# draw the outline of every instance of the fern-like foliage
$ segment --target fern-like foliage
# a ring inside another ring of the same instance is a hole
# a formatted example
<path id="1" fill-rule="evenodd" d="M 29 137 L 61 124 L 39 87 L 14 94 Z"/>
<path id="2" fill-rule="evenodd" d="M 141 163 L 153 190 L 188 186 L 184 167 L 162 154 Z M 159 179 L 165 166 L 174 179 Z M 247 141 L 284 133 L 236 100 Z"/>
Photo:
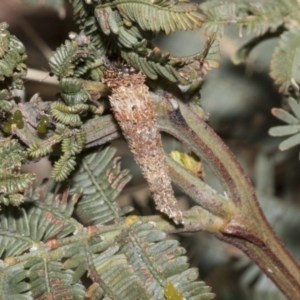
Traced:
<path id="1" fill-rule="evenodd" d="M 72 64 L 77 50 L 78 50 L 78 46 L 76 42 L 74 41 L 67 41 L 66 40 L 65 45 L 60 46 L 57 50 L 53 55 L 53 56 L 49 58 L 49 62 L 51 70 L 58 78 L 70 76 L 74 74 L 74 65 Z"/>
<path id="2" fill-rule="evenodd" d="M 2 262 L 1 261 L 0 282 L 0 287 L 1 299 L 8 299 L 32 300 L 32 295 L 30 289 L 30 284 L 24 281 L 27 279 L 28 271 L 21 266 L 17 265 L 10 266 Z"/>
<path id="3" fill-rule="evenodd" d="M 60 239 L 67 236 L 76 231 L 82 230 L 83 226 L 74 219 L 70 218 L 80 194 L 74 194 L 71 198 L 67 190 L 61 194 L 55 195 L 51 188 L 47 191 L 46 186 L 36 190 L 33 194 L 28 193 L 26 198 L 27 202 L 21 209 L 10 207 L 5 207 L 0 214 L 1 242 L 0 253 L 2 259 L 5 259 L 8 264 L 2 266 L 0 273 L 2 279 L 0 289 L 2 299 L 64 299 L 68 298 L 75 299 L 83 299 L 85 290 L 80 281 L 73 283 L 73 270 L 63 270 L 61 262 L 53 260 L 34 254 L 42 249 L 45 249 L 45 242 L 51 239 L 56 238 Z M 33 254 L 19 263 L 14 257 L 25 255 L 30 250 Z M 54 184 L 49 184 L 54 189 Z M 11 266 L 11 265 L 17 262 L 17 265 Z M 6 278 L 12 279 L 5 281 Z"/>
<path id="4" fill-rule="evenodd" d="M 77 127 L 83 124 L 80 117 L 80 113 L 82 113 L 86 112 L 89 108 L 89 106 L 85 104 L 79 104 L 71 106 L 68 106 L 60 102 L 53 102 L 51 105 L 51 112 L 54 118 L 59 122 L 65 125 L 68 125 L 72 127 Z"/>
<path id="5" fill-rule="evenodd" d="M 81 166 L 74 175 L 74 184 L 69 188 L 63 185 L 60 191 L 54 181 L 49 181 L 34 191 L 28 190 L 22 208 L 7 206 L 0 212 L 0 256 L 2 260 L 0 271 L 0 291 L 2 299 L 87 299 L 120 299 L 124 300 L 141 299 L 165 299 L 165 295 L 169 295 L 171 286 L 176 293 L 187 299 L 209 300 L 215 296 L 203 282 L 197 281 L 198 273 L 196 269 L 188 269 L 187 257 L 183 256 L 185 251 L 177 241 L 167 240 L 167 235 L 163 232 L 155 229 L 153 223 L 144 223 L 136 217 L 120 218 L 129 208 L 121 209 L 113 202 L 130 177 L 127 170 L 121 171 L 118 160 L 114 158 L 115 150 L 109 147 L 101 151 L 87 155 L 81 162 Z M 81 280 L 86 272 L 93 283 L 88 289 Z M 115 226 L 104 224 L 109 221 L 115 221 Z M 102 225 L 86 227 L 82 223 Z"/>
<path id="6" fill-rule="evenodd" d="M 298 90 L 300 82 L 300 74 L 299 70 L 300 62 L 300 52 L 299 48 L 300 44 L 300 28 L 298 27 L 286 32 L 281 35 L 279 43 L 274 52 L 271 63 L 271 76 L 280 87 L 281 92 L 287 91 L 290 86 Z"/>
<path id="7" fill-rule="evenodd" d="M 25 53 L 25 48 L 23 44 L 14 36 L 9 33 L 8 29 L 8 24 L 4 22 L 0 24 L 0 31 L 1 35 L 0 42 L 0 83 L 5 85 L 5 80 L 9 79 L 8 85 L 10 88 L 14 88 L 23 89 L 23 79 L 27 72 L 27 68 L 24 62 L 27 57 Z"/>
<path id="8" fill-rule="evenodd" d="M 256 37 L 239 49 L 232 58 L 234 63 L 237 64 L 245 62 L 251 51 L 256 45 L 269 38 L 280 37 L 279 44 L 274 51 L 271 63 L 271 76 L 280 87 L 280 92 L 286 92 L 290 88 L 298 91 L 300 82 L 299 67 L 299 33 L 300 9 L 299 4 L 296 0 L 278 1 L 276 6 L 273 1 L 267 0 L 258 2 L 242 1 L 220 1 L 216 0 L 212 1 L 207 1 L 199 6 L 207 18 L 203 25 L 204 29 L 210 33 L 214 32 L 220 35 L 224 35 L 224 27 L 230 24 L 239 26 L 240 36 L 244 27 L 246 28 L 248 34 L 252 34 Z"/>
<path id="9" fill-rule="evenodd" d="M 288 98 L 287 102 L 293 114 L 292 114 L 285 110 L 280 108 L 273 108 L 272 113 L 275 117 L 288 124 L 287 125 L 279 126 L 274 127 L 270 128 L 269 133 L 272 136 L 279 136 L 279 137 L 292 135 L 288 138 L 279 144 L 279 149 L 282 151 L 289 149 L 299 144 L 300 144 L 300 106 L 298 102 L 292 98 Z"/>
<path id="10" fill-rule="evenodd" d="M 181 294 L 187 299 L 198 299 L 205 300 L 211 299 L 215 296 L 210 292 L 210 288 L 206 286 L 203 282 L 198 282 L 194 281 L 198 278 L 198 271 L 195 269 L 188 269 L 187 257 L 183 256 L 186 252 L 184 248 L 179 247 L 179 243 L 174 240 L 166 240 L 166 234 L 154 228 L 154 224 L 144 224 L 138 221 L 130 229 L 120 240 L 121 244 L 120 253 L 126 254 L 130 263 L 138 277 L 142 279 L 146 284 L 147 289 L 152 295 L 151 299 L 162 299 L 166 283 L 172 283 Z"/>
<path id="11" fill-rule="evenodd" d="M 98 74 L 102 75 L 101 68 L 103 65 L 101 58 L 98 51 L 93 45 L 90 40 L 90 38 L 84 35 L 70 34 L 71 40 L 67 40 L 62 46 L 58 47 L 51 57 L 50 56 L 49 61 L 51 72 L 59 78 L 70 77 L 89 77 L 91 71 L 97 69 Z M 63 82 L 65 83 L 61 83 L 62 87 L 66 86 L 67 82 Z M 93 79 L 98 81 L 100 77 L 96 78 Z M 97 61 L 96 57 L 99 57 L 100 61 Z"/>
<path id="12" fill-rule="evenodd" d="M 33 250 L 39 248 L 39 242 L 45 242 L 50 239 L 55 238 L 62 238 L 83 227 L 70 217 L 73 213 L 74 207 L 80 195 L 74 194 L 72 198 L 68 197 L 68 193 L 57 196 L 49 191 L 45 198 L 43 198 L 39 201 L 30 202 L 21 208 L 6 207 L 1 211 L 0 218 L 0 224 L 1 232 L 0 237 L 1 241 L 0 254 L 2 259 L 13 256 L 18 256 L 31 249 Z"/>
<path id="13" fill-rule="evenodd" d="M 65 134 L 63 133 L 59 135 L 57 133 L 50 138 L 42 143 L 38 143 L 34 144 L 29 147 L 28 152 L 31 156 L 35 157 L 43 156 L 51 152 L 53 144 L 57 143 L 62 140 L 61 148 L 63 155 L 55 162 L 54 167 L 51 173 L 51 177 L 57 181 L 62 181 L 66 179 L 69 175 L 75 168 L 76 164 L 76 155 L 80 153 L 83 149 L 86 138 L 86 133 L 82 130 L 74 130 L 74 133 Z"/>
<path id="14" fill-rule="evenodd" d="M 71 252 L 72 256 L 65 261 L 64 268 L 75 268 L 79 270 L 80 266 L 88 269 L 92 280 L 98 284 L 97 292 L 99 296 L 105 296 L 111 299 L 158 299 L 163 300 L 166 286 L 171 283 L 186 299 L 195 299 L 204 300 L 213 299 L 214 294 L 210 292 L 210 288 L 200 281 L 196 281 L 198 277 L 198 273 L 196 269 L 188 269 L 187 258 L 181 255 L 185 253 L 183 248 L 178 247 L 178 242 L 173 240 L 166 240 L 166 234 L 153 228 L 154 224 L 144 223 L 138 221 L 127 229 L 122 230 L 120 234 L 114 238 L 114 243 L 110 246 L 98 240 L 92 247 L 91 243 L 88 248 L 91 253 L 102 251 L 100 255 L 94 254 L 87 256 L 83 254 L 86 248 L 82 248 L 78 245 L 74 245 L 67 247 L 65 254 L 68 258 Z M 75 250 L 78 254 L 74 255 Z"/>
<path id="15" fill-rule="evenodd" d="M 82 187 L 82 198 L 76 209 L 81 221 L 85 224 L 102 224 L 117 219 L 132 210 L 131 206 L 120 209 L 114 202 L 116 198 L 126 183 L 129 181 L 131 177 L 128 170 L 120 171 L 120 163 L 116 157 L 113 161 L 116 150 L 107 146 L 106 148 L 101 151 L 97 152 L 85 157 L 80 163 L 80 168 L 74 175 L 72 178 L 73 186 L 71 192 L 75 192 L 78 188 Z"/>
<path id="16" fill-rule="evenodd" d="M 30 186 L 37 177 L 33 174 L 21 174 L 19 170 L 21 166 L 21 163 L 24 158 L 24 153 L 22 148 L 17 140 L 5 139 L 7 140 L 0 140 L 0 168 L 1 172 L 0 177 L 0 203 L 7 205 L 11 204 L 17 206 L 22 203 L 24 198 L 23 194 Z"/>
<path id="17" fill-rule="evenodd" d="M 94 266 L 94 271 L 90 274 L 93 281 L 98 283 L 104 293 L 111 299 L 125 299 L 123 300 L 137 299 L 137 298 L 146 300 L 151 298 L 151 294 L 146 288 L 143 281 L 138 276 L 134 271 L 132 267 L 129 263 L 126 255 L 118 253 L 119 247 L 117 246 L 113 246 L 99 256 L 94 256 L 91 262 Z"/>
<path id="18" fill-rule="evenodd" d="M 85 34 L 91 36 L 91 40 L 98 50 L 98 53 L 109 54 L 115 53 L 122 56 L 126 61 L 136 69 L 140 70 L 149 78 L 155 80 L 160 77 L 166 79 L 171 82 L 185 84 L 189 83 L 189 74 L 187 73 L 183 77 L 178 70 L 183 66 L 191 61 L 187 58 L 181 58 L 180 63 L 176 60 L 169 59 L 169 54 L 162 54 L 158 48 L 153 47 L 151 41 L 157 32 L 164 31 L 168 34 L 180 29 L 192 29 L 201 26 L 205 18 L 197 12 L 197 6 L 188 4 L 182 5 L 175 4 L 170 1 L 158 1 L 151 3 L 143 0 L 135 1 L 122 1 L 118 0 L 95 5 L 94 7 L 91 2 L 89 6 L 83 0 L 70 0 L 81 28 Z"/>
<path id="19" fill-rule="evenodd" d="M 164 31 L 168 34 L 177 30 L 186 30 L 201 26 L 205 18 L 196 12 L 197 7 L 189 5 L 183 6 L 177 6 L 166 1 L 161 3 L 157 2 L 155 3 L 141 0 L 137 1 L 124 1 L 116 0 L 107 4 L 96 6 L 96 15 L 100 7 L 107 7 L 116 8 L 122 17 L 128 22 L 135 22 L 145 31 L 150 30 L 154 32 Z M 112 30 L 114 27 L 111 18 L 108 12 L 107 24 L 106 28 L 112 26 Z M 155 18 L 156 22 L 152 22 Z"/>
<path id="20" fill-rule="evenodd" d="M 274 1 L 249 2 L 251 1 L 222 1 L 214 0 L 212 1 L 207 1 L 200 5 L 200 9 L 203 11 L 207 18 L 203 26 L 207 32 L 216 33 L 223 35 L 225 26 L 230 24 L 239 26 L 241 31 L 244 26 L 247 30 L 247 34 L 262 35 L 268 31 L 275 31 L 278 27 L 284 23 L 284 18 L 291 8 L 282 1 L 279 5 L 274 5 Z"/>
<path id="21" fill-rule="evenodd" d="M 70 270 L 62 270 L 62 262 L 52 261 L 48 261 L 42 258 L 35 258 L 28 260 L 25 264 L 25 268 L 28 268 L 28 274 L 27 278 L 31 288 L 30 291 L 32 295 L 33 299 L 55 299 L 59 300 L 70 299 L 79 300 L 84 299 L 85 292 L 85 288 L 81 282 L 73 283 L 74 271 Z"/>
<path id="22" fill-rule="evenodd" d="M 101 30 L 94 14 L 94 7 L 85 1 L 79 0 L 68 0 L 72 5 L 74 10 L 74 14 L 80 30 L 86 35 L 91 37 L 91 40 L 99 52 L 100 55 L 104 55 L 111 47 L 111 42 L 109 39 Z"/>

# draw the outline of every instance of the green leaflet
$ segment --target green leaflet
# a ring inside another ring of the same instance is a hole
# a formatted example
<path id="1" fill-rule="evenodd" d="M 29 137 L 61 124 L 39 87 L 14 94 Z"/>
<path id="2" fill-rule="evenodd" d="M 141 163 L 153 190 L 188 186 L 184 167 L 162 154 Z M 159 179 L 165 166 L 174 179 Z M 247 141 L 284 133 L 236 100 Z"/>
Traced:
<path id="1" fill-rule="evenodd" d="M 294 112 L 295 116 L 288 112 L 286 110 L 273 108 L 272 110 L 272 114 L 277 118 L 286 123 L 293 125 L 295 125 L 300 123 L 300 106 L 298 102 L 294 99 L 290 97 L 287 101 L 288 104 L 292 111 Z"/>
<path id="2" fill-rule="evenodd" d="M 28 279 L 32 296 L 35 299 L 41 298 L 42 299 L 50 299 L 61 300 L 68 299 L 80 300 L 84 299 L 85 292 L 85 288 L 81 282 L 73 283 L 74 271 L 70 270 L 71 269 L 65 270 L 62 269 L 62 263 L 54 261 L 49 261 L 39 258 L 34 258 L 26 261 L 25 266 L 27 269 L 29 266 L 28 273 Z"/>
<path id="3" fill-rule="evenodd" d="M 88 4 L 82 0 L 69 0 L 69 1 L 73 7 L 74 11 L 75 18 L 79 25 L 79 29 L 83 31 L 87 35 L 91 37 L 93 43 L 101 55 L 105 54 L 111 47 L 111 40 L 102 32 L 100 27 L 94 14 L 94 7 Z"/>
<path id="4" fill-rule="evenodd" d="M 280 92 L 286 91 L 290 86 L 299 89 L 300 79 L 300 69 L 299 71 L 300 63 L 300 28 L 296 28 L 282 34 L 280 38 L 279 45 L 275 49 L 272 59 L 271 64 L 271 71 L 270 75 L 275 81 L 275 83 L 280 85 Z"/>
<path id="5" fill-rule="evenodd" d="M 121 170 L 117 157 L 113 159 L 116 151 L 114 148 L 107 147 L 102 150 L 91 154 L 83 158 L 80 163 L 80 167 L 74 174 L 72 178 L 73 186 L 70 192 L 74 192 L 79 188 L 83 188 L 82 197 L 76 208 L 76 211 L 80 217 L 80 220 L 85 224 L 102 224 L 117 219 L 132 210 L 131 206 L 120 209 L 114 202 L 126 183 L 130 180 L 131 176 L 128 170 Z"/>
<path id="6" fill-rule="evenodd" d="M 284 18 L 290 7 L 285 7 L 285 4 L 274 5 L 274 2 L 270 0 L 262 2 L 239 1 L 235 2 L 230 1 L 224 2 L 222 1 L 215 0 L 211 1 L 207 1 L 199 5 L 201 10 L 202 10 L 206 17 L 203 27 L 208 33 L 217 33 L 220 35 L 224 35 L 224 27 L 231 24 L 240 26 L 240 35 L 243 27 L 246 27 L 247 34 L 262 35 L 269 30 L 274 31 L 284 22 Z"/>
<path id="7" fill-rule="evenodd" d="M 300 132 L 300 126 L 298 125 L 290 125 L 288 126 L 279 126 L 273 127 L 269 130 L 269 134 L 272 136 L 284 136 L 294 134 Z"/>
<path id="8" fill-rule="evenodd" d="M 57 196 L 49 191 L 41 189 L 43 190 L 37 190 L 37 197 L 39 192 L 48 192 L 47 196 L 39 201 L 35 201 L 25 205 L 21 208 L 5 207 L 0 211 L 0 227 L 1 231 L 0 238 L 1 243 L 0 252 L 1 259 L 22 254 L 26 251 L 33 247 L 38 247 L 40 241 L 46 242 L 47 241 L 54 238 L 62 238 L 72 233 L 76 230 L 80 230 L 82 227 L 78 222 L 71 218 L 74 208 L 80 194 L 76 194 L 71 197 L 67 193 Z M 29 197 L 24 198 L 28 201 L 33 200 L 33 196 Z"/>
<path id="9" fill-rule="evenodd" d="M 127 233 L 120 237 L 120 253 L 126 254 L 129 262 L 135 273 L 145 284 L 147 289 L 152 295 L 151 300 L 163 299 L 166 284 L 171 283 L 175 286 L 178 292 L 182 294 L 185 299 L 193 299 L 206 300 L 214 298 L 214 294 L 210 292 L 210 288 L 200 281 L 196 281 L 198 277 L 198 271 L 195 269 L 188 269 L 187 257 L 183 256 L 186 252 L 184 248 L 179 247 L 178 241 L 172 240 L 166 240 L 166 234 L 154 228 L 153 224 L 138 221 L 131 226 Z"/>
<path id="10" fill-rule="evenodd" d="M 272 109 L 272 113 L 275 117 L 288 124 L 283 126 L 278 126 L 270 128 L 269 133 L 272 136 L 280 136 L 293 135 L 280 143 L 279 148 L 282 152 L 299 144 L 300 144 L 300 124 L 299 126 L 300 120 L 300 106 L 298 102 L 292 98 L 289 98 L 287 101 L 288 104 L 295 116 L 288 112 L 282 109 L 274 108 Z"/>
<path id="11" fill-rule="evenodd" d="M 57 181 L 62 181 L 66 179 L 75 168 L 76 164 L 75 156 L 80 153 L 83 149 L 86 139 L 86 132 L 82 130 L 77 132 L 75 131 L 73 135 L 69 137 L 64 138 L 61 146 L 63 154 L 55 163 L 53 169 L 51 173 L 51 177 Z"/>
<path id="12" fill-rule="evenodd" d="M 155 229 L 152 224 L 138 221 L 129 227 L 132 222 L 127 222 L 118 217 L 128 212 L 129 208 L 120 209 L 113 202 L 130 177 L 127 170 L 120 171 L 118 160 L 113 158 L 115 150 L 107 146 L 102 152 L 93 153 L 85 157 L 81 163 L 81 168 L 74 174 L 70 191 L 64 187 L 61 194 L 52 193 L 58 187 L 51 182 L 48 189 L 45 184 L 34 192 L 26 195 L 25 204 L 21 209 L 6 207 L 0 213 L 0 256 L 9 263 L 18 263 L 14 266 L 6 266 L 0 270 L 0 275 L 3 279 L 0 290 L 7 299 L 28 299 L 29 292 L 33 298 L 50 296 L 54 299 L 64 299 L 68 297 L 75 299 L 84 299 L 85 289 L 80 280 L 87 271 L 93 283 L 97 283 L 95 293 L 113 299 L 163 299 L 166 284 L 170 283 L 175 286 L 177 291 L 186 298 L 208 300 L 214 296 L 203 282 L 197 282 L 198 274 L 197 269 L 189 269 L 184 249 L 180 247 L 177 241 L 168 240 L 165 233 Z M 126 226 L 117 234 L 105 231 L 100 235 L 93 234 L 93 226 L 90 231 L 72 217 L 74 213 L 84 224 L 100 224 L 113 220 Z M 62 144 L 63 152 L 72 154 L 73 149 L 71 139 L 65 138 Z M 84 143 L 84 137 L 78 134 L 75 138 L 79 146 Z"/>
<path id="13" fill-rule="evenodd" d="M 130 21 L 135 22 L 144 30 L 150 30 L 154 32 L 164 31 L 168 34 L 177 30 L 183 30 L 192 29 L 197 27 L 201 27 L 202 23 L 204 20 L 203 16 L 196 12 L 197 7 L 193 5 L 182 7 L 174 5 L 169 5 L 168 7 L 160 6 L 158 2 L 156 6 L 150 2 L 141 0 L 137 1 L 125 0 L 117 0 L 108 4 L 112 7 L 116 7 L 122 17 Z"/>
<path id="14" fill-rule="evenodd" d="M 23 87 L 23 79 L 27 72 L 27 67 L 24 63 L 27 57 L 25 52 L 25 48 L 23 44 L 14 36 L 9 33 L 8 28 L 8 24 L 4 22 L 0 24 L 0 78 L 0 82 L 4 82 L 6 78 L 10 78 L 11 82 L 9 87 L 6 88 L 13 89 L 11 88 L 22 89 Z"/>
<path id="15" fill-rule="evenodd" d="M 91 275 L 92 280 L 98 283 L 101 287 L 105 293 L 105 295 L 112 299 L 120 299 L 127 300 L 136 299 L 147 300 L 151 298 L 151 294 L 146 289 L 143 282 L 130 266 L 126 255 L 117 253 L 119 249 L 117 246 L 113 246 L 99 256 L 93 256 L 93 260 L 91 262 L 95 271 Z"/>
<path id="16" fill-rule="evenodd" d="M 23 194 L 30 186 L 36 178 L 35 174 L 23 174 L 19 172 L 24 155 L 23 150 L 17 140 L 4 139 L 6 140 L 0 140 L 0 184 L 1 188 L 0 195 L 0 203 L 7 205 L 11 204 L 16 206 L 20 205 L 23 201 Z"/>
<path id="17" fill-rule="evenodd" d="M 5 299 L 14 300 L 12 299 L 21 300 L 31 300 L 32 298 L 30 288 L 30 284 L 27 282 L 25 282 L 28 273 L 26 269 L 25 271 L 22 266 L 14 265 L 16 266 L 7 266 L 6 264 L 2 264 L 0 272 L 0 291 L 1 299 Z"/>
<path id="18" fill-rule="evenodd" d="M 67 105 L 72 106 L 83 103 L 85 103 L 89 97 L 89 95 L 86 90 L 82 88 L 82 84 L 78 79 L 74 78 L 64 78 L 60 81 L 60 85 L 61 91 L 62 89 L 61 95 L 64 101 Z"/>
<path id="19" fill-rule="evenodd" d="M 64 45 L 63 45 L 56 49 L 57 50 L 53 54 L 49 59 L 50 69 L 51 67 L 51 72 L 57 76 L 59 78 L 63 77 L 72 76 L 74 73 L 74 65 L 75 55 L 78 48 L 78 46 L 77 42 L 67 40 Z"/>
<path id="20" fill-rule="evenodd" d="M 150 42 L 154 37 L 153 33 L 164 31 L 168 34 L 177 30 L 184 30 L 196 28 L 201 26 L 204 19 L 202 15 L 196 12 L 198 6 L 186 4 L 180 6 L 167 1 L 158 1 L 151 3 L 149 1 L 139 0 L 138 2 L 119 0 L 93 6 L 93 4 L 88 5 L 82 0 L 70 0 L 74 8 L 75 13 L 83 31 L 91 37 L 93 45 L 103 54 L 120 53 L 122 57 L 136 69 L 140 70 L 148 77 L 153 80 L 164 78 L 173 83 L 189 84 L 189 73 L 186 72 L 183 76 L 179 74 L 178 70 L 183 64 L 187 64 L 185 58 L 181 59 L 180 63 L 169 60 L 169 54 L 160 54 L 157 57 L 157 49 L 152 46 Z M 210 68 L 217 66 L 212 59 L 209 64 Z M 106 46 L 102 46 L 104 42 Z"/>

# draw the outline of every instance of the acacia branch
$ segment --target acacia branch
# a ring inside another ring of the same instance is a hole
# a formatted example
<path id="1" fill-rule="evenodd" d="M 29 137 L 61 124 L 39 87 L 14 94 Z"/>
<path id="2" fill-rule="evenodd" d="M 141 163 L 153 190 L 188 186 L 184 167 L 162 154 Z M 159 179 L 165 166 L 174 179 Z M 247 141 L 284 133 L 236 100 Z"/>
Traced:
<path id="1" fill-rule="evenodd" d="M 185 226 L 177 227 L 170 222 L 164 220 L 159 216 L 144 217 L 143 220 L 154 221 L 159 228 L 167 232 L 181 232 L 205 230 L 216 233 L 218 238 L 239 248 L 253 260 L 289 299 L 296 300 L 300 294 L 300 268 L 279 240 L 271 228 L 262 212 L 249 179 L 232 153 L 224 143 L 195 111 L 191 104 L 185 104 L 172 95 L 167 95 L 168 99 L 154 95 L 159 129 L 172 135 L 185 144 L 208 164 L 221 182 L 229 197 L 227 200 L 216 194 L 198 181 L 187 175 L 181 168 L 168 161 L 169 166 L 173 180 L 197 202 L 204 208 L 197 207 L 184 214 Z M 102 144 L 121 135 L 117 125 L 111 116 L 102 116 L 89 121 L 84 125 L 88 138 L 86 147 Z M 17 130 L 16 134 L 26 143 L 30 141 L 31 133 L 26 126 L 23 130 Z M 193 211 L 192 221 L 185 218 Z"/>
<path id="2" fill-rule="evenodd" d="M 220 239 L 234 245 L 239 248 L 254 261 L 288 298 L 294 300 L 299 299 L 300 291 L 300 269 L 298 265 L 278 238 L 270 226 L 263 213 L 257 200 L 252 186 L 249 179 L 236 159 L 230 150 L 200 116 L 196 113 L 191 105 L 180 102 L 175 99 L 170 99 L 171 103 L 178 102 L 178 107 L 161 101 L 159 111 L 161 115 L 165 111 L 164 117 L 161 117 L 161 130 L 170 134 L 177 138 L 185 144 L 208 164 L 221 182 L 230 199 L 235 205 L 235 213 L 231 215 L 232 211 L 225 212 L 225 216 L 228 220 L 220 230 L 216 236 Z M 185 179 L 182 175 L 178 174 L 177 182 L 180 188 Z M 215 209 L 217 214 L 220 207 L 212 205 L 211 209 Z"/>

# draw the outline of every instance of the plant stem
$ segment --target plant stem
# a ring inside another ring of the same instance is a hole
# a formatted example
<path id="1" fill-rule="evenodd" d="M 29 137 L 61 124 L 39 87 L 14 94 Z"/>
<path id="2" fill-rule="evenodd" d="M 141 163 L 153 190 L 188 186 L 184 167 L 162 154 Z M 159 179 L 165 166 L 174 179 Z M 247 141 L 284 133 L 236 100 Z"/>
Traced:
<path id="1" fill-rule="evenodd" d="M 189 221 L 188 212 L 184 213 L 185 226 L 176 227 L 171 223 L 166 221 L 162 222 L 160 217 L 152 216 L 144 219 L 157 222 L 159 228 L 168 232 L 181 232 L 205 230 L 215 233 L 218 238 L 239 248 L 251 258 L 274 282 L 289 299 L 295 300 L 299 299 L 300 291 L 300 268 L 276 236 L 264 216 L 258 203 L 250 181 L 232 153 L 224 143 L 196 112 L 191 104 L 182 103 L 172 95 L 167 95 L 172 102 L 168 102 L 164 96 L 153 94 L 153 98 L 156 103 L 156 111 L 158 115 L 158 123 L 159 129 L 172 135 L 185 144 L 208 164 L 220 180 L 229 198 L 227 200 L 213 192 L 205 186 L 190 178 L 177 166 L 173 166 L 171 175 L 177 184 L 185 191 L 193 194 L 192 196 L 204 209 L 197 207 L 193 211 L 192 221 Z M 103 116 L 87 122 L 84 127 L 88 135 L 87 147 L 102 144 L 121 135 L 118 127 L 111 116 Z M 30 145 L 32 141 L 32 133 L 26 127 L 16 132 L 19 138 Z"/>
<path id="2" fill-rule="evenodd" d="M 161 114 L 164 109 L 165 111 L 164 117 L 160 118 L 160 122 L 161 130 L 166 132 L 177 138 L 184 143 L 207 163 L 220 180 L 226 192 L 235 204 L 236 208 L 236 212 L 232 217 L 228 211 L 227 217 L 228 221 L 217 235 L 218 238 L 238 247 L 254 261 L 288 298 L 294 300 L 299 299 L 300 291 L 300 270 L 298 265 L 285 248 L 275 234 L 268 223 L 262 212 L 249 179 L 232 153 L 224 143 L 196 112 L 192 108 L 191 104 L 185 104 L 179 101 L 179 108 L 160 102 L 158 110 Z M 184 178 L 178 179 L 177 182 L 181 187 L 181 179 L 184 183 Z M 169 109 L 169 115 L 165 112 Z M 175 102 L 173 98 L 171 102 Z M 215 213 L 219 213 L 217 209 Z"/>

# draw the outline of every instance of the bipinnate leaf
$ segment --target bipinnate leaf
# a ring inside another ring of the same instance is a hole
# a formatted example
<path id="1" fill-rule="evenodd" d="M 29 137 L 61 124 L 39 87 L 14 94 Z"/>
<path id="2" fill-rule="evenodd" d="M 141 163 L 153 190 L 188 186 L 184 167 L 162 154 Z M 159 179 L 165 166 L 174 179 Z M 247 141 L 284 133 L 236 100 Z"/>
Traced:
<path id="1" fill-rule="evenodd" d="M 30 290 L 30 284 L 26 281 L 28 274 L 28 270 L 24 270 L 23 266 L 17 265 L 10 266 L 2 262 L 1 261 L 0 274 L 0 299 L 7 300 L 29 300 L 33 299 Z"/>
<path id="2" fill-rule="evenodd" d="M 65 270 L 62 267 L 62 263 L 54 261 L 51 261 L 40 258 L 39 257 L 28 260 L 25 265 L 28 269 L 28 279 L 30 286 L 30 291 L 32 295 L 33 299 L 45 299 L 66 300 L 64 299 L 80 300 L 84 299 L 85 288 L 81 282 L 73 283 L 73 279 L 74 271 L 70 270 L 71 269 Z"/>
<path id="3" fill-rule="evenodd" d="M 125 235 L 119 240 L 120 248 L 119 253 L 127 254 L 128 260 L 134 271 L 145 284 L 147 289 L 152 295 L 151 299 L 156 300 L 162 299 L 166 283 L 172 283 L 179 293 L 183 295 L 185 299 L 191 299 L 208 300 L 214 298 L 214 294 L 210 292 L 210 287 L 206 286 L 204 282 L 198 281 L 198 270 L 194 268 L 189 269 L 187 258 L 184 254 L 186 253 L 185 249 L 179 246 L 179 242 L 174 240 L 166 240 L 167 235 L 163 232 L 155 229 L 154 224 L 144 223 L 137 221 L 131 227 Z"/>
<path id="4" fill-rule="evenodd" d="M 287 13 L 291 12 L 289 6 L 282 3 L 279 5 L 274 5 L 274 2 L 270 0 L 257 2 L 249 1 L 238 1 L 234 2 L 230 1 L 223 1 L 214 0 L 210 1 L 206 1 L 200 4 L 200 8 L 205 15 L 206 19 L 203 25 L 204 29 L 209 33 L 216 33 L 222 36 L 224 33 L 225 26 L 232 25 L 238 25 L 240 30 L 241 35 L 243 27 L 246 27 L 247 34 L 253 34 L 257 36 L 262 35 L 268 31 L 274 31 L 282 24 Z"/>
<path id="5" fill-rule="evenodd" d="M 98 152 L 95 152 L 84 157 L 80 163 L 80 167 L 74 174 L 72 178 L 72 186 L 71 193 L 75 192 L 78 188 L 82 188 L 82 196 L 76 207 L 76 213 L 84 225 L 101 224 L 117 219 L 133 209 L 130 207 L 119 208 L 115 203 L 116 198 L 122 190 L 126 183 L 130 180 L 131 176 L 128 170 L 122 170 L 121 172 L 119 159 L 114 157 L 116 150 L 110 147 L 107 147 Z"/>
<path id="6" fill-rule="evenodd" d="M 56 49 L 56 50 L 53 54 L 49 59 L 49 62 L 52 73 L 58 77 L 59 78 L 70 76 L 74 75 L 74 63 L 76 51 L 78 50 L 78 46 L 77 42 L 67 40 L 64 45 L 63 45 Z"/>
<path id="7" fill-rule="evenodd" d="M 124 300 L 139 299 L 144 300 L 151 299 L 151 293 L 146 288 L 143 281 L 129 264 L 126 254 L 118 254 L 119 246 L 111 246 L 108 250 L 97 256 L 94 256 L 92 261 L 94 272 L 91 270 L 91 277 L 93 281 L 99 283 L 106 296 L 110 299 L 120 299 Z"/>
<path id="8" fill-rule="evenodd" d="M 125 1 L 115 0 L 112 4 L 117 6 L 119 12 L 122 17 L 130 21 L 135 22 L 144 30 L 150 30 L 155 32 L 164 31 L 168 34 L 177 30 L 183 30 L 192 29 L 197 27 L 201 27 L 204 17 L 196 11 L 197 7 L 193 5 L 180 6 L 170 5 L 167 7 L 156 5 L 150 2 L 141 0 L 137 1 Z"/>
<path id="9" fill-rule="evenodd" d="M 279 108 L 273 108 L 271 111 L 274 116 L 289 125 L 271 127 L 268 133 L 272 136 L 280 136 L 293 135 L 280 143 L 279 148 L 282 152 L 299 144 L 300 144 L 300 124 L 299 126 L 300 120 L 300 106 L 298 102 L 294 99 L 290 97 L 286 100 L 289 106 L 294 115 L 287 111 L 283 109 Z"/>
<path id="10" fill-rule="evenodd" d="M 280 91 L 282 92 L 287 90 L 290 86 L 299 91 L 300 77 L 300 28 L 298 27 L 286 32 L 281 35 L 279 43 L 274 52 L 271 63 L 271 71 L 270 75 L 275 81 L 275 83 L 280 85 Z"/>
<path id="11" fill-rule="evenodd" d="M 30 186 L 36 178 L 35 174 L 24 173 L 20 173 L 20 169 L 22 161 L 25 158 L 23 150 L 20 144 L 17 140 L 11 139 L 0 139 L 0 203 L 7 205 L 12 204 L 10 205 L 19 206 L 23 201 L 23 194 Z"/>
<path id="12" fill-rule="evenodd" d="M 78 222 L 70 217 L 73 212 L 75 203 L 76 203 L 80 194 L 74 194 L 71 198 L 69 195 L 67 189 L 62 195 L 55 195 L 48 191 L 47 196 L 39 201 L 35 201 L 27 203 L 21 208 L 9 207 L 5 207 L 0 212 L 0 255 L 2 259 L 12 256 L 20 255 L 31 248 L 37 248 L 40 241 L 44 242 L 54 238 L 62 238 L 67 236 L 76 231 L 80 230 L 83 227 Z"/>

